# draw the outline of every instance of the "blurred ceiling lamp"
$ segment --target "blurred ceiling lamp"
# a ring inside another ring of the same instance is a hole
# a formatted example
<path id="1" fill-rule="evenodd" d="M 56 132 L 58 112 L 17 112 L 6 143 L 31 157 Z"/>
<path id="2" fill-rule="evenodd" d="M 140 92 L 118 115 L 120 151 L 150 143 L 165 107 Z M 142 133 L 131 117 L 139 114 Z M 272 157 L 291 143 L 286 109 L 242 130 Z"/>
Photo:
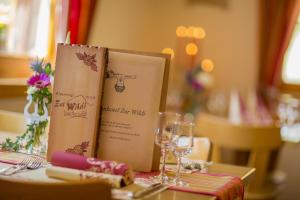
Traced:
<path id="1" fill-rule="evenodd" d="M 176 35 L 179 37 L 185 37 L 186 35 L 186 27 L 184 26 L 178 26 L 176 30 Z"/>
<path id="2" fill-rule="evenodd" d="M 171 56 L 171 60 L 174 56 L 174 50 L 171 48 L 164 48 L 162 51 L 163 54 L 170 54 Z"/>
<path id="3" fill-rule="evenodd" d="M 186 31 L 186 36 L 190 37 L 194 37 L 194 33 L 195 27 L 191 26 L 187 28 Z"/>
<path id="4" fill-rule="evenodd" d="M 194 43 L 190 43 L 186 45 L 185 49 L 187 54 L 190 55 L 196 55 L 198 51 L 198 48 L 196 44 Z"/>
<path id="5" fill-rule="evenodd" d="M 208 59 L 204 59 L 201 63 L 201 67 L 203 71 L 208 72 L 209 72 L 213 71 L 214 67 L 214 62 L 213 64 L 212 60 Z"/>
<path id="6" fill-rule="evenodd" d="M 201 27 L 197 27 L 193 29 L 193 36 L 194 38 L 201 39 L 205 38 L 206 34 L 204 29 Z"/>

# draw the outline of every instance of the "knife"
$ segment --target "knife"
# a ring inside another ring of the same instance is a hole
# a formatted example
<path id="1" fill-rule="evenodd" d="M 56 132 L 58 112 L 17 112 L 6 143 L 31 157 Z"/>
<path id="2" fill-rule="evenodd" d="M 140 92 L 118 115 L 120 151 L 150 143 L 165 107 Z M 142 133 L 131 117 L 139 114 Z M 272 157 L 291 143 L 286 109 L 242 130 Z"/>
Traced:
<path id="1" fill-rule="evenodd" d="M 160 192 L 168 188 L 167 186 L 160 184 L 162 183 L 157 183 L 155 184 L 154 184 L 148 187 L 138 191 L 134 192 L 128 194 L 130 197 L 135 199 L 140 198 L 146 196 L 152 195 L 156 193 Z"/>

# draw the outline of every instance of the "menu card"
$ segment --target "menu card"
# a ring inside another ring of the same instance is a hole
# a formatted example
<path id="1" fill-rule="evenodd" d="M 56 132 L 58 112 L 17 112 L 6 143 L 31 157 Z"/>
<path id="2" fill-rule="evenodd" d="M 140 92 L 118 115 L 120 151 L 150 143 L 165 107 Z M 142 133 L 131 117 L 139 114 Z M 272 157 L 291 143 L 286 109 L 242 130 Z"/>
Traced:
<path id="1" fill-rule="evenodd" d="M 63 151 L 88 156 L 95 156 L 99 122 L 99 118 L 104 71 L 105 69 L 107 53 L 107 49 L 101 47 L 97 47 L 80 45 L 73 45 L 59 44 L 57 50 L 54 87 L 48 145 L 48 149 L 47 158 L 50 159 L 55 151 Z"/>
<path id="2" fill-rule="evenodd" d="M 164 111 L 166 100 L 169 65 L 169 56 L 162 54 L 152 54 L 108 49 L 108 64 L 104 82 L 103 99 L 101 109 L 101 117 L 99 141 L 97 154 L 98 158 L 108 160 L 113 160 L 130 164 L 134 170 L 144 171 L 159 170 L 160 152 L 158 147 L 154 145 L 155 136 L 154 132 L 159 111 Z"/>

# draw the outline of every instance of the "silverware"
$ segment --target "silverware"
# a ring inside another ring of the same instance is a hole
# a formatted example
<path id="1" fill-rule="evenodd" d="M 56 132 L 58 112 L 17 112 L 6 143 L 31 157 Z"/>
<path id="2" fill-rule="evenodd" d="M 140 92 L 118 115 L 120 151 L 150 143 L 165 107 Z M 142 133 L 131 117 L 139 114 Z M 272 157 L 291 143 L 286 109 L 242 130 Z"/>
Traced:
<path id="1" fill-rule="evenodd" d="M 28 158 L 23 160 L 22 159 L 21 163 L 18 164 L 14 166 L 7 168 L 0 174 L 4 175 L 8 175 L 8 176 L 13 174 L 19 171 L 27 168 L 27 167 L 30 163 L 31 161 L 32 163 L 32 159 Z"/>
<path id="2" fill-rule="evenodd" d="M 6 167 L 0 170 L 0 175 L 6 171 L 12 168 L 11 166 L 7 167 Z"/>
<path id="3" fill-rule="evenodd" d="M 161 184 L 160 185 L 156 187 L 148 192 L 145 193 L 138 197 L 134 197 L 139 199 L 140 198 L 146 199 L 163 191 L 169 188 L 169 186 Z"/>
<path id="4" fill-rule="evenodd" d="M 133 199 L 136 199 L 148 197 L 158 193 L 168 188 L 169 187 L 160 183 L 155 183 L 157 184 L 154 184 L 148 187 L 138 191 L 131 193 L 128 194 L 129 197 Z"/>
<path id="5" fill-rule="evenodd" d="M 154 184 L 150 186 L 145 188 L 138 191 L 132 192 L 134 191 L 129 191 L 118 189 L 113 189 L 112 191 L 112 195 L 114 199 L 141 199 L 148 198 L 165 190 L 169 187 L 158 182 L 158 184 Z"/>
<path id="6" fill-rule="evenodd" d="M 154 184 L 149 187 L 143 189 L 136 192 L 130 193 L 129 196 L 133 198 L 139 198 L 148 194 L 154 191 L 162 186 L 162 184 L 161 183 L 158 183 Z"/>
<path id="7" fill-rule="evenodd" d="M 35 159 L 27 165 L 27 169 L 32 170 L 37 169 L 41 167 L 43 163 L 43 159 L 41 158 L 37 158 Z"/>

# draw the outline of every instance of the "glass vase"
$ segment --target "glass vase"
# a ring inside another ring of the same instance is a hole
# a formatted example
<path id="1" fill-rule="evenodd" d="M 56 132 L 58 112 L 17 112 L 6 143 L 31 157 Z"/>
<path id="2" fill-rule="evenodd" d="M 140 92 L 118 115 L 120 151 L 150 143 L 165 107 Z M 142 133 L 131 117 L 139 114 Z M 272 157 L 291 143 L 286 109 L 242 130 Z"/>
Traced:
<path id="1" fill-rule="evenodd" d="M 26 118 L 27 122 L 27 128 L 22 144 L 22 151 L 26 153 L 31 154 L 39 155 L 41 156 L 46 154 L 47 148 L 47 136 L 46 131 L 47 133 L 48 119 L 48 115 L 47 100 L 45 99 L 40 99 L 36 101 L 33 101 L 32 95 L 28 95 L 27 100 L 28 98 L 28 102 L 24 109 L 24 114 Z M 33 113 L 29 113 L 29 107 L 33 104 L 34 108 L 34 112 Z"/>

